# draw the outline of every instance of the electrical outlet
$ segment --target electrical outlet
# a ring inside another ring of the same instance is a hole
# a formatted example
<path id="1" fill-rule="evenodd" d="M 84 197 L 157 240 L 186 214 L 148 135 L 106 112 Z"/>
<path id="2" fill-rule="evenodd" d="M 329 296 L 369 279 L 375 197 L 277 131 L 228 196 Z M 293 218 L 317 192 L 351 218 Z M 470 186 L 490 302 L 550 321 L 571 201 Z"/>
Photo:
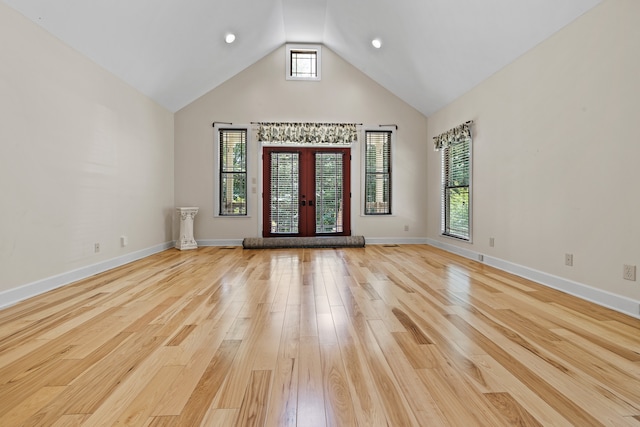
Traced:
<path id="1" fill-rule="evenodd" d="M 405 225 L 404 227 L 404 231 L 406 232 L 409 231 L 409 225 Z"/>
<path id="2" fill-rule="evenodd" d="M 489 241 L 489 245 L 490 247 L 494 247 L 495 245 L 495 241 L 494 237 L 490 237 Z"/>
<path id="3" fill-rule="evenodd" d="M 632 281 L 636 281 L 636 266 L 634 265 L 624 265 L 623 270 L 623 279 L 626 280 Z"/>
<path id="4" fill-rule="evenodd" d="M 95 243 L 94 246 L 94 253 L 99 253 L 100 251 L 100 243 Z"/>
<path id="5" fill-rule="evenodd" d="M 126 247 L 128 244 L 128 237 L 126 236 L 121 236 L 120 238 L 122 247 Z"/>
<path id="6" fill-rule="evenodd" d="M 565 256 L 565 265 L 568 266 L 573 266 L 573 254 L 566 253 Z"/>

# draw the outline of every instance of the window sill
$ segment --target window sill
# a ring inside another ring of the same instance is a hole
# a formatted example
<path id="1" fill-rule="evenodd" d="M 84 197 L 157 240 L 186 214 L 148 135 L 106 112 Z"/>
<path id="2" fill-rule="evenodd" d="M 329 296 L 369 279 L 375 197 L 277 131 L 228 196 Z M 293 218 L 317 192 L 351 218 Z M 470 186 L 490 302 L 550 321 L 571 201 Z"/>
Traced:
<path id="1" fill-rule="evenodd" d="M 466 238 L 449 234 L 441 233 L 441 236 L 447 238 L 463 242 L 468 243 L 472 243 L 472 239 L 470 238 Z"/>

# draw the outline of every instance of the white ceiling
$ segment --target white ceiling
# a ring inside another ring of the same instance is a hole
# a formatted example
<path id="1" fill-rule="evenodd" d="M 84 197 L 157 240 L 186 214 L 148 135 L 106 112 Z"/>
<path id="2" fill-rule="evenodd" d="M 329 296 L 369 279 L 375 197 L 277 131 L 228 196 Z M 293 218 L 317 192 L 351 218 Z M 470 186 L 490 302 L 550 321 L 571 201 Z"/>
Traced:
<path id="1" fill-rule="evenodd" d="M 322 43 L 386 88 L 427 116 L 449 103 L 603 0 L 250 0 L 2 0 L 7 4 L 171 111 L 176 111 L 254 63 L 286 42 Z M 228 45 L 222 40 L 227 32 L 236 33 L 236 43 Z M 382 39 L 383 47 L 377 51 L 370 45 L 374 37 Z"/>

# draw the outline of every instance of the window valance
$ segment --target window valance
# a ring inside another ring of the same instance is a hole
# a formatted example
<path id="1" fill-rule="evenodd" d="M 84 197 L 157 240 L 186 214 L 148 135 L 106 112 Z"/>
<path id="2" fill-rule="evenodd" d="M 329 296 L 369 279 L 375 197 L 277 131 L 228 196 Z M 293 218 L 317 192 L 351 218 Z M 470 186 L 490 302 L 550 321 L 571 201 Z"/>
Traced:
<path id="1" fill-rule="evenodd" d="M 437 152 L 452 145 L 471 140 L 471 126 L 473 123 L 473 121 L 468 121 L 464 123 L 437 136 L 433 138 L 434 140 L 434 147 Z"/>
<path id="2" fill-rule="evenodd" d="M 356 124 L 342 123 L 256 123 L 258 141 L 275 144 L 285 144 L 287 143 L 300 144 L 350 145 L 357 140 L 358 133 L 356 128 Z"/>

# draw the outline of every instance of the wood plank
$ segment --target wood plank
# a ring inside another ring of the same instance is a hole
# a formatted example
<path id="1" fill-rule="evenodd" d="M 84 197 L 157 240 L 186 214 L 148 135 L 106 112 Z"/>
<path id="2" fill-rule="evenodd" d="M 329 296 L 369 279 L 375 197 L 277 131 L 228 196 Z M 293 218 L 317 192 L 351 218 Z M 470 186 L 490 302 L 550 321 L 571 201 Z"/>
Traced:
<path id="1" fill-rule="evenodd" d="M 177 420 L 177 425 L 192 426 L 199 425 L 204 418 L 219 390 L 229 374 L 229 369 L 241 343 L 240 341 L 223 341 L 201 378 L 190 397 Z"/>
<path id="2" fill-rule="evenodd" d="M 427 369 L 435 367 L 435 362 L 432 352 L 433 344 L 427 345 L 421 345 L 416 343 L 414 338 L 409 332 L 392 332 L 392 335 L 403 353 L 405 357 L 414 369 Z"/>
<path id="3" fill-rule="evenodd" d="M 531 389 L 525 386 L 501 364 L 491 357 L 487 355 L 481 355 L 479 356 L 473 356 L 474 362 L 482 371 L 488 385 L 486 393 L 501 393 L 506 392 L 524 408 L 543 425 L 562 426 L 573 426 L 574 424 L 560 414 Z"/>
<path id="4" fill-rule="evenodd" d="M 341 353 L 346 372 L 355 413 L 359 425 L 375 427 L 388 425 L 387 420 L 375 379 L 365 356 L 365 351 L 361 346 L 356 332 L 343 307 L 337 306 L 332 308 Z M 390 399 L 387 403 L 393 403 Z"/>
<path id="5" fill-rule="evenodd" d="M 154 410 L 151 416 L 165 416 L 180 415 L 219 347 L 225 338 L 226 333 L 238 314 L 242 305 L 241 302 L 230 301 L 227 308 L 223 311 L 221 310 L 215 318 L 206 320 L 200 329 L 195 331 L 184 341 L 182 346 L 178 347 L 183 349 L 183 357 L 179 359 L 177 364 L 185 365 L 185 368 L 176 379 L 169 390 L 163 397 Z"/>
<path id="6" fill-rule="evenodd" d="M 410 317 L 400 309 L 395 306 L 392 310 L 393 313 L 403 325 L 407 332 L 411 335 L 414 340 L 416 344 L 433 344 L 431 340 L 424 334 L 416 324 L 416 323 L 412 321 Z"/>
<path id="7" fill-rule="evenodd" d="M 273 385 L 271 389 L 271 393 L 270 402 L 267 415 L 266 424 L 270 426 L 293 427 L 297 426 L 298 398 L 298 386 L 299 382 L 298 371 L 298 358 L 278 358 L 273 377 Z"/>
<path id="8" fill-rule="evenodd" d="M 40 388 L 24 400 L 12 407 L 0 418 L 0 425 L 4 426 L 23 425 L 25 421 L 33 415 L 54 398 L 64 391 L 67 388 L 63 386 L 53 387 L 46 387 Z M 2 405 L 6 404 L 3 400 Z"/>
<path id="9" fill-rule="evenodd" d="M 418 371 L 420 378 L 425 385 L 435 403 L 435 406 L 443 419 L 436 421 L 439 425 L 482 426 L 486 425 L 497 426 L 507 426 L 506 422 L 480 406 L 470 404 L 469 400 L 464 398 L 468 395 L 459 396 L 456 391 L 443 375 L 439 369 L 427 369 Z"/>
<path id="10" fill-rule="evenodd" d="M 271 380 L 271 371 L 267 370 L 259 370 L 257 371 L 252 371 L 248 386 L 242 403 L 240 407 L 239 414 L 235 425 L 242 427 L 262 427 L 265 421 L 267 409 L 270 384 Z"/>
<path id="11" fill-rule="evenodd" d="M 357 425 L 362 426 L 473 425 L 637 425 L 640 420 L 640 321 L 482 264 L 424 245 L 369 246 L 365 248 L 252 250 L 205 247 L 192 251 L 167 250 L 0 310 L 0 426 L 82 426 L 115 425 L 170 426 L 248 425 L 291 426 Z"/>
<path id="12" fill-rule="evenodd" d="M 169 341 L 166 345 L 169 346 L 177 346 L 181 344 L 197 326 L 198 325 L 189 324 L 191 325 L 186 325 L 182 327 L 180 331 L 172 338 Z"/>
<path id="13" fill-rule="evenodd" d="M 216 403 L 216 408 L 239 408 L 241 404 L 252 372 L 250 367 L 252 367 L 256 357 L 255 347 L 258 343 L 267 324 L 270 314 L 270 305 L 265 303 L 258 303 L 256 312 L 252 318 L 252 324 L 247 337 L 241 341 L 234 363 L 229 368 L 228 376 L 227 380 L 224 384 L 219 398 Z"/>
<path id="14" fill-rule="evenodd" d="M 507 331 L 500 331 L 515 338 L 518 343 L 509 343 L 507 338 L 503 339 L 493 334 L 483 335 L 481 332 L 467 324 L 456 316 L 451 316 L 451 321 L 459 325 L 475 340 L 482 343 L 490 356 L 502 364 L 510 367 L 510 372 L 528 387 L 532 389 L 548 403 L 566 418 L 582 425 L 598 425 L 602 423 L 607 424 L 613 415 L 613 411 L 609 406 L 609 402 L 592 402 L 593 406 L 587 407 L 583 404 L 590 399 L 586 396 L 590 394 L 580 387 L 575 385 L 567 374 L 567 367 L 557 363 L 553 359 L 546 357 L 539 353 L 533 355 L 527 354 L 530 348 L 527 343 Z M 478 326 L 478 321 L 473 323 Z"/>
<path id="15" fill-rule="evenodd" d="M 300 337 L 300 344 L 298 368 L 298 392 L 297 415 L 297 425 L 301 427 L 305 426 L 314 427 L 320 427 L 326 425 L 324 396 L 320 349 L 317 337 L 309 336 Z"/>
<path id="16" fill-rule="evenodd" d="M 94 365 L 94 369 L 85 372 L 72 382 L 59 397 L 32 417 L 27 420 L 28 424 L 46 426 L 52 424 L 63 414 L 93 413 L 115 390 L 121 382 L 125 380 L 138 365 L 160 346 L 163 339 L 155 336 L 154 332 L 158 330 L 159 326 L 150 325 L 138 334 L 132 334 L 118 347 L 112 352 Z M 91 393 L 86 392 L 90 389 Z"/>
<path id="17" fill-rule="evenodd" d="M 282 332 L 279 344 L 276 365 L 273 371 L 273 384 L 271 390 L 270 403 L 266 421 L 266 425 L 274 425 L 286 427 L 294 427 L 297 423 L 297 406 L 298 362 L 300 327 L 300 305 L 287 305 Z"/>
<path id="18" fill-rule="evenodd" d="M 403 354 L 390 332 L 384 327 L 384 323 L 379 320 L 368 320 L 370 328 L 385 358 L 387 363 L 397 379 L 399 387 L 415 415 L 420 411 L 428 417 L 419 421 L 421 425 L 431 425 L 444 424 L 445 421 L 430 392 L 419 379 L 416 372 Z"/>
<path id="19" fill-rule="evenodd" d="M 90 416 L 87 414 L 73 414 L 71 415 L 63 415 L 53 424 L 49 427 L 79 427 L 83 426 L 86 420 Z"/>
<path id="20" fill-rule="evenodd" d="M 536 426 L 543 426 L 525 410 L 512 396 L 507 393 L 487 393 L 486 396 L 491 402 L 504 416 L 508 421 L 509 425 L 523 425 L 535 427 Z"/>
<path id="21" fill-rule="evenodd" d="M 210 410 L 205 417 L 200 425 L 201 427 L 220 426 L 233 426 L 238 416 L 239 409 L 220 409 L 210 408 Z"/>
<path id="22" fill-rule="evenodd" d="M 322 344 L 320 347 L 320 354 L 322 369 L 325 406 L 325 412 L 327 420 L 327 424 L 333 426 L 355 426 L 357 423 L 350 394 L 350 391 L 339 348 L 337 344 Z"/>
<path id="23" fill-rule="evenodd" d="M 366 363 L 368 372 L 371 376 L 376 389 L 380 396 L 380 402 L 384 406 L 385 415 L 388 420 L 389 425 L 398 425 L 409 426 L 418 425 L 417 421 L 408 404 L 408 397 L 403 393 L 380 348 L 366 320 L 361 316 L 357 316 L 351 320 L 354 334 L 360 347 L 360 352 L 363 356 Z"/>
<path id="24" fill-rule="evenodd" d="M 269 312 L 265 320 L 264 329 L 262 330 L 258 339 L 253 346 L 254 360 L 252 366 L 252 371 L 273 370 L 276 366 L 283 329 L 283 324 L 285 316 L 285 311 Z"/>
<path id="25" fill-rule="evenodd" d="M 155 405 L 184 367 L 180 366 L 163 367 L 164 361 L 160 358 L 150 359 L 148 364 L 139 369 L 111 394 L 104 401 L 86 420 L 87 425 L 105 426 L 122 424 L 127 425 L 140 425 L 147 419 Z M 148 382 L 147 378 L 152 378 Z"/>

